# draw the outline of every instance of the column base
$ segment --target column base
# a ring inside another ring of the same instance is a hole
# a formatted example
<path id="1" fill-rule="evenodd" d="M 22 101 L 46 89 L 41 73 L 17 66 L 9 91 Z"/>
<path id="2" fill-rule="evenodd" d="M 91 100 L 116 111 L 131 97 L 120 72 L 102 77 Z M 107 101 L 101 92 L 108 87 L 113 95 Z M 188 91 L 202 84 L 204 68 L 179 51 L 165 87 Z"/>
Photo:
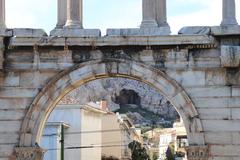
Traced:
<path id="1" fill-rule="evenodd" d="M 22 28 L 14 28 L 13 31 L 13 36 L 18 37 L 31 37 L 29 38 L 36 37 L 46 37 L 47 35 L 47 33 L 42 29 L 38 29 Z"/>
<path id="2" fill-rule="evenodd" d="M 43 160 L 44 155 L 45 151 L 45 150 L 39 147 L 17 147 L 16 149 L 15 147 L 16 159 L 17 160 Z"/>
<path id="3" fill-rule="evenodd" d="M 156 21 L 154 20 L 143 20 L 141 24 L 140 28 L 152 28 L 155 27 L 153 28 L 158 27 L 158 25 Z"/>
<path id="4" fill-rule="evenodd" d="M 76 21 L 68 20 L 63 28 L 65 28 L 70 29 L 68 28 L 73 29 L 82 29 L 83 27 L 80 21 Z"/>
<path id="5" fill-rule="evenodd" d="M 138 29 L 140 28 L 124 29 L 107 29 L 107 36 L 157 36 L 170 35 L 171 31 L 170 33 L 170 28 L 168 27 L 156 27 L 154 28 L 142 28 Z"/>
<path id="6" fill-rule="evenodd" d="M 228 26 L 215 26 L 211 27 L 211 35 L 218 36 L 234 35 L 239 35 L 240 33 L 240 25 L 230 25 Z"/>
<path id="7" fill-rule="evenodd" d="M 169 24 L 166 22 L 158 24 L 158 27 L 169 27 L 170 28 Z"/>
<path id="8" fill-rule="evenodd" d="M 221 21 L 221 26 L 227 26 L 238 25 L 237 20 L 235 19 L 223 19 L 222 23 Z"/>
<path id="9" fill-rule="evenodd" d="M 68 28 L 66 27 L 62 29 L 55 29 L 50 32 L 50 36 L 55 37 L 73 37 L 71 38 L 77 37 L 75 38 L 80 37 L 101 37 L 101 31 L 98 29 L 88 29 L 72 28 Z"/>
<path id="10" fill-rule="evenodd" d="M 0 29 L 6 29 L 6 25 L 3 23 L 0 24 Z"/>
<path id="11" fill-rule="evenodd" d="M 63 29 L 64 27 L 64 25 L 62 24 L 56 24 L 55 30 L 56 29 Z"/>
<path id="12" fill-rule="evenodd" d="M 187 157 L 188 160 L 208 160 L 209 154 L 209 147 L 207 146 L 188 146 L 190 147 L 186 147 Z"/>

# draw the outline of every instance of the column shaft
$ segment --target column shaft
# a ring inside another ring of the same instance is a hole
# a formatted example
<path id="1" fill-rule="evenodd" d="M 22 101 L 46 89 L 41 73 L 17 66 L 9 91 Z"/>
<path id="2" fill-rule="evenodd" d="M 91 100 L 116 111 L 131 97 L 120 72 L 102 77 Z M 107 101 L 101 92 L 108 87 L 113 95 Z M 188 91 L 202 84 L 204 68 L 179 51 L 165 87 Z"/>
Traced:
<path id="1" fill-rule="evenodd" d="M 142 3 L 142 19 L 143 17 L 141 27 L 156 27 L 158 26 L 156 21 L 156 17 L 155 14 L 156 16 L 155 5 L 155 0 L 143 0 Z"/>
<path id="2" fill-rule="evenodd" d="M 5 0 L 0 0 L 0 28 L 6 28 L 5 21 Z"/>
<path id="3" fill-rule="evenodd" d="M 67 0 L 67 21 L 65 25 L 66 28 L 82 28 L 82 0 Z"/>
<path id="4" fill-rule="evenodd" d="M 222 3 L 222 21 L 221 25 L 223 26 L 232 25 L 237 25 L 236 16 L 236 11 L 235 0 L 223 0 Z"/>
<path id="5" fill-rule="evenodd" d="M 67 20 L 67 0 L 58 0 L 58 12 L 57 10 L 58 14 L 58 18 L 57 16 L 58 20 L 57 23 L 56 28 L 63 28 L 63 27 L 65 24 Z"/>
<path id="6" fill-rule="evenodd" d="M 156 9 L 156 19 L 159 27 L 164 27 L 169 26 L 167 22 L 167 9 L 166 0 L 156 0 L 156 7 L 155 5 Z"/>

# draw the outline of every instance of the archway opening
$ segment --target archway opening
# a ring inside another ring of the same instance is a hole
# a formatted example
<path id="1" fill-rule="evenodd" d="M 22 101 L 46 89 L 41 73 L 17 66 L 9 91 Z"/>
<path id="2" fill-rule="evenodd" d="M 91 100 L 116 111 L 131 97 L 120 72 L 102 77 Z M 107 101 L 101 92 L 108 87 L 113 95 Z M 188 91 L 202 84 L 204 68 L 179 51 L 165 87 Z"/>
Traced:
<path id="1" fill-rule="evenodd" d="M 187 135 L 184 124 L 180 120 L 180 116 L 177 112 L 172 104 L 160 93 L 154 88 L 145 83 L 127 78 L 101 78 L 103 79 L 94 80 L 84 84 L 70 92 L 62 98 L 50 115 L 45 125 L 40 145 L 42 148 L 46 149 L 44 160 L 54 160 L 64 155 L 65 159 L 77 159 L 76 157 L 83 159 L 90 159 L 94 160 L 107 159 L 121 159 L 126 158 L 131 159 L 138 151 L 130 146 L 140 144 L 146 150 L 146 155 L 151 159 L 165 159 L 167 156 L 170 157 L 186 158 L 186 152 L 184 149 L 188 144 L 187 139 Z M 141 156 L 136 159 L 141 159 Z"/>
<path id="2" fill-rule="evenodd" d="M 46 85 L 36 97 L 29 109 L 27 114 L 24 119 L 21 129 L 19 146 L 21 147 L 36 146 L 36 143 L 40 143 L 41 138 L 45 124 L 50 114 L 55 108 L 59 101 L 67 94 L 78 87 L 95 80 L 106 78 L 126 78 L 138 81 L 146 84 L 154 88 L 168 99 L 182 118 L 188 137 L 189 145 L 205 145 L 204 136 L 201 122 L 198 115 L 199 115 L 194 105 L 191 100 L 183 89 L 178 83 L 171 79 L 168 75 L 161 71 L 144 64 L 135 62 L 135 61 L 111 59 L 112 60 L 103 59 L 105 60 L 91 61 L 79 64 L 70 69 L 58 74 Z"/>

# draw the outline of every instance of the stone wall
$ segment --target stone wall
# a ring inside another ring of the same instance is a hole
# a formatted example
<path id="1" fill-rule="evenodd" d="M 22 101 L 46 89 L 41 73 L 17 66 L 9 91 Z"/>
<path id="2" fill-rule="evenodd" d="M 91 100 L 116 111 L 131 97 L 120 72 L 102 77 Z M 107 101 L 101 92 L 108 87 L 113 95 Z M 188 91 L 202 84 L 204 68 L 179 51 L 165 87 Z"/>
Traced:
<path id="1" fill-rule="evenodd" d="M 19 150 L 14 151 L 16 146 L 25 147 L 33 147 L 31 130 L 24 130 L 26 124 L 34 128 L 35 123 L 34 119 L 42 108 L 34 104 L 45 106 L 45 101 L 41 103 L 37 100 L 45 91 L 44 89 L 53 87 L 51 82 L 60 77 L 70 68 L 83 67 L 81 64 L 88 66 L 88 61 L 90 65 L 93 60 L 110 61 L 113 59 L 119 59 L 146 65 L 154 71 L 160 70 L 162 75 L 166 75 L 166 79 L 179 85 L 177 94 L 182 93 L 181 87 L 187 93 L 189 102 L 196 107 L 196 111 L 189 110 L 188 104 L 182 108 L 188 113 L 192 113 L 187 122 L 185 118 L 185 124 L 195 124 L 188 128 L 189 131 L 193 130 L 194 126 L 201 126 L 204 128 L 197 128 L 198 132 L 187 136 L 193 141 L 192 145 L 204 148 L 208 147 L 209 154 L 207 156 L 209 160 L 236 160 L 240 159 L 240 110 L 239 51 L 240 46 L 239 31 L 235 35 L 229 34 L 221 34 L 216 31 L 214 35 L 186 35 L 166 36 L 144 37 L 117 37 L 81 38 L 55 38 L 44 36 L 5 36 L 0 39 L 1 55 L 2 67 L 0 81 L 0 160 L 5 160 L 14 159 Z M 170 97 L 174 101 L 173 105 L 179 105 L 184 101 L 176 95 L 173 96 L 165 95 Z M 154 80 L 154 75 L 146 70 L 142 75 L 142 79 L 150 79 Z M 53 84 L 62 89 L 69 80 L 60 78 L 57 84 Z M 105 70 L 118 70 L 118 65 L 109 65 L 107 62 Z M 172 93 L 171 86 L 167 89 L 165 84 L 162 89 L 168 93 Z M 67 92 L 79 86 L 72 86 L 65 91 Z M 133 65 L 133 69 L 137 70 L 143 66 L 138 64 L 139 68 L 134 68 L 137 65 Z M 54 95 L 42 95 L 46 97 L 54 97 Z M 25 115 L 30 115 L 29 111 L 33 111 L 30 118 Z M 24 139 L 24 143 L 20 144 L 20 139 Z M 162 84 L 168 83 L 162 80 Z M 110 77 L 112 72 L 108 72 Z"/>

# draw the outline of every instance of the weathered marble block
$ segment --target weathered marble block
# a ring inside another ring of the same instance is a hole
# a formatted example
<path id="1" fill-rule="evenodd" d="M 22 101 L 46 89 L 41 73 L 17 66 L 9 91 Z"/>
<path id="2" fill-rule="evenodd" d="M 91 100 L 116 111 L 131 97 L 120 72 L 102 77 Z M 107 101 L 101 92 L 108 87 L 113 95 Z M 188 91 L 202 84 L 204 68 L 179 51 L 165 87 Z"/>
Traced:
<path id="1" fill-rule="evenodd" d="M 217 36 L 232 35 L 239 35 L 240 33 L 240 25 L 233 25 L 231 26 L 217 26 L 211 27 L 211 35 Z"/>
<path id="2" fill-rule="evenodd" d="M 239 67 L 240 61 L 240 46 L 221 46 L 221 66 L 224 67 Z"/>
<path id="3" fill-rule="evenodd" d="M 147 28 L 142 28 L 138 29 L 140 28 L 123 29 L 107 29 L 107 36 L 154 36 L 169 35 L 171 33 L 169 27 L 145 27 Z"/>
<path id="4" fill-rule="evenodd" d="M 101 31 L 98 29 L 88 29 L 72 28 L 64 28 L 62 29 L 55 29 L 50 32 L 50 36 L 57 37 L 73 37 L 71 38 L 76 37 L 74 38 L 81 37 L 101 37 Z"/>
<path id="5" fill-rule="evenodd" d="M 11 29 L 0 28 L 0 36 L 9 37 L 11 37 L 13 34 Z"/>
<path id="6" fill-rule="evenodd" d="M 13 29 L 13 36 L 18 37 L 45 37 L 47 36 L 46 32 L 42 29 L 38 29 L 22 28 L 17 28 Z"/>
<path id="7" fill-rule="evenodd" d="M 194 34 L 198 34 L 209 35 L 211 31 L 210 27 L 206 26 L 192 26 L 188 27 L 184 27 L 179 30 L 178 34 L 187 34 L 191 35 Z"/>

